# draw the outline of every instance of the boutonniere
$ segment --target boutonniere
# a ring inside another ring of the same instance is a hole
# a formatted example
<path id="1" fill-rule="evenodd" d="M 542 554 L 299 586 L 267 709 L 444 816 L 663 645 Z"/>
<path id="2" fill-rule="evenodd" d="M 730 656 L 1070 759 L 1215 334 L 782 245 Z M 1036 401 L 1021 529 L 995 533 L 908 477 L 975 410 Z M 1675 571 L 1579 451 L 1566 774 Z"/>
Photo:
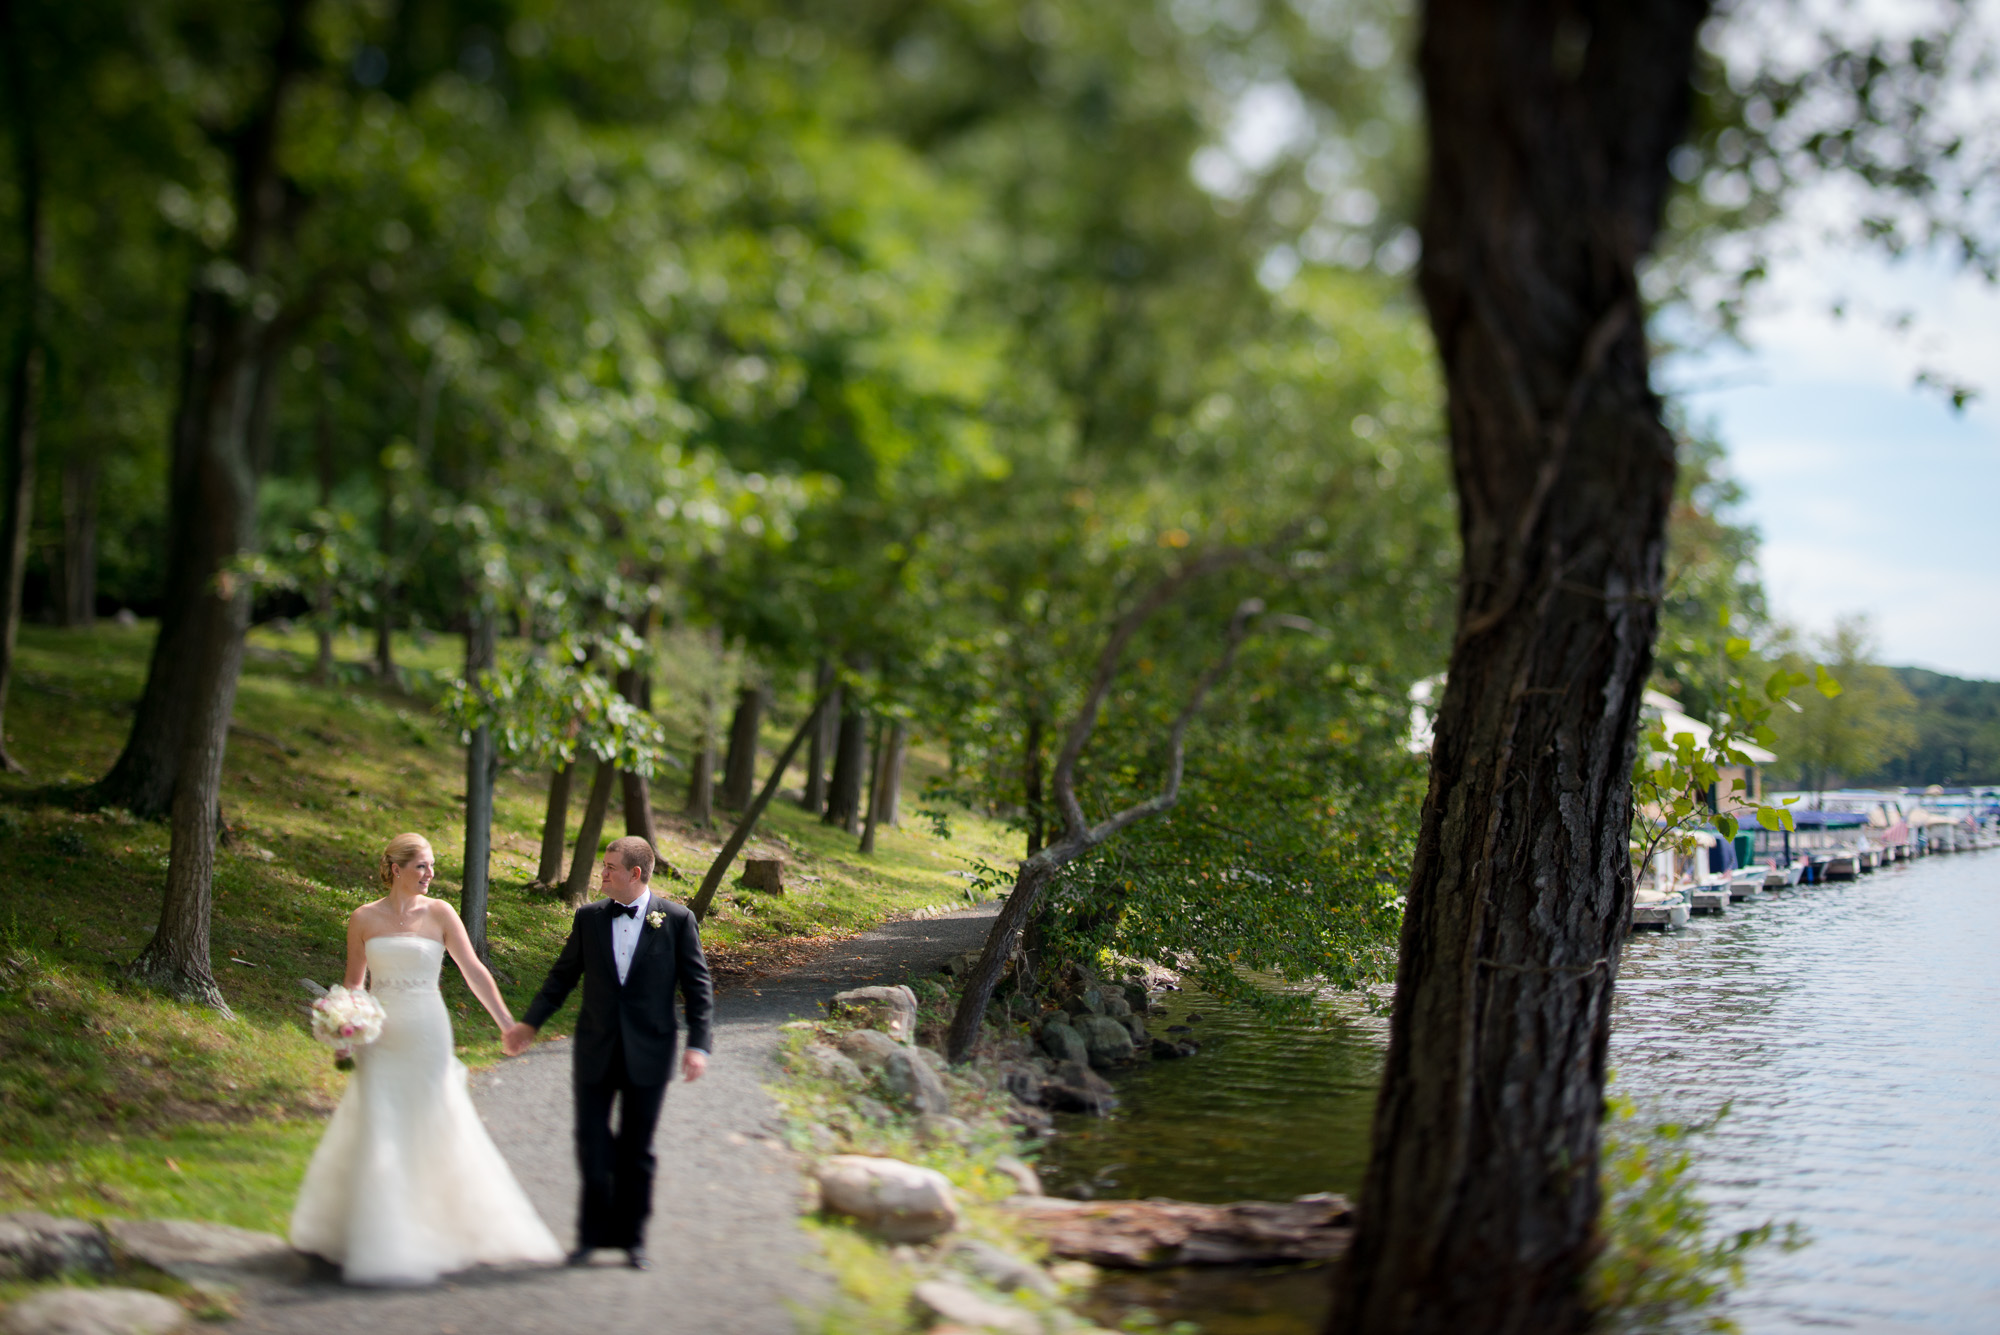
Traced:
<path id="1" fill-rule="evenodd" d="M 663 926 L 665 919 L 664 911 L 654 910 L 647 914 L 645 920 L 647 925 L 656 929 Z"/>

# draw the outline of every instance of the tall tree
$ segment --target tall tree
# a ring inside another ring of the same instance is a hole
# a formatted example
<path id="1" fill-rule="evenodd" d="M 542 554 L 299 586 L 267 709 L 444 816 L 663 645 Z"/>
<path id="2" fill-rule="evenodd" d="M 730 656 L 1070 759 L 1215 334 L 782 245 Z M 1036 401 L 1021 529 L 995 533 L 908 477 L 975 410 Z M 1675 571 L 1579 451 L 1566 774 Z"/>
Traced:
<path id="1" fill-rule="evenodd" d="M 169 814 L 185 758 L 211 759 L 219 776 L 224 739 L 193 736 L 195 726 L 226 730 L 250 605 L 249 583 L 231 572 L 236 559 L 253 551 L 259 467 L 264 453 L 258 433 L 268 428 L 283 335 L 280 263 L 294 211 L 279 152 L 286 101 L 310 62 L 305 0 L 284 0 L 264 50 L 261 82 L 241 120 L 225 136 L 234 228 L 225 254 L 197 270 L 185 306 L 179 398 L 171 428 L 166 591 L 147 679 L 124 750 L 91 794 L 95 802 L 151 817 Z M 166 975 L 182 968 L 185 946 L 164 942 L 142 956 L 142 973 Z M 210 840 L 213 836 L 214 781 L 194 772 L 194 783 L 209 785 Z M 199 894 L 205 903 L 207 875 L 203 870 Z"/>
<path id="2" fill-rule="evenodd" d="M 1652 664 L 1675 451 L 1652 388 L 1636 266 L 1654 240 L 1669 182 L 1668 158 L 1686 128 L 1702 0 L 1652 0 L 1634 5 L 1554 0 L 1429 0 L 1418 54 L 1431 140 L 1420 282 L 1446 378 L 1463 557 L 1458 618 L 1407 904 L 1388 1056 L 1354 1245 L 1344 1265 L 1328 1330 L 1347 1332 L 1580 1332 L 1590 1321 L 1583 1287 L 1600 1204 L 1597 1167 L 1611 993 L 1633 891 L 1627 844 L 1641 693 Z"/>
<path id="3" fill-rule="evenodd" d="M 270 292 L 289 208 L 277 144 L 288 95 L 309 61 L 305 0 L 286 0 L 270 43 L 264 84 L 233 140 L 231 162 L 237 219 L 228 280 L 205 268 L 189 300 L 180 405 L 174 427 L 167 598 L 145 690 L 125 753 L 97 789 L 97 798 L 152 815 L 167 806 L 171 824 L 169 868 L 159 927 L 131 967 L 134 976 L 226 1010 L 209 964 L 209 925 L 222 767 L 250 612 L 251 584 L 233 566 L 253 549 L 262 432 L 269 428 L 279 344 L 279 302 Z"/>

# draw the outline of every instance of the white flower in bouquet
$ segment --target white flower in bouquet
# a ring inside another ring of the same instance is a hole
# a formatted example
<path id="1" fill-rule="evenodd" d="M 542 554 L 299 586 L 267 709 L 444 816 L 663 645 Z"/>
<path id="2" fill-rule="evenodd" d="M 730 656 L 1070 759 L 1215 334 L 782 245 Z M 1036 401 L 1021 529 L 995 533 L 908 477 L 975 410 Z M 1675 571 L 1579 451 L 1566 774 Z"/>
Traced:
<path id="1" fill-rule="evenodd" d="M 312 1004 L 312 1030 L 315 1040 L 335 1051 L 338 1065 L 343 1069 L 351 1069 L 353 1049 L 374 1042 L 380 1035 L 385 1013 L 379 1002 L 365 990 L 335 985 Z"/>

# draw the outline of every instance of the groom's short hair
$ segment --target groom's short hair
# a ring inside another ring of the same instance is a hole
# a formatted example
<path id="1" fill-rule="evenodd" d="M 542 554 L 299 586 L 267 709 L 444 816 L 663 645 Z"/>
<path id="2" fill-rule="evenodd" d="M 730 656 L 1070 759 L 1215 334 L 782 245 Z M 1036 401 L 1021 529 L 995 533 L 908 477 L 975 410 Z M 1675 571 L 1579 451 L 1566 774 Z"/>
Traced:
<path id="1" fill-rule="evenodd" d="M 607 846 L 607 854 L 616 855 L 627 870 L 640 870 L 642 881 L 649 882 L 655 866 L 656 858 L 654 851 L 646 840 L 637 836 L 625 836 L 614 840 Z"/>

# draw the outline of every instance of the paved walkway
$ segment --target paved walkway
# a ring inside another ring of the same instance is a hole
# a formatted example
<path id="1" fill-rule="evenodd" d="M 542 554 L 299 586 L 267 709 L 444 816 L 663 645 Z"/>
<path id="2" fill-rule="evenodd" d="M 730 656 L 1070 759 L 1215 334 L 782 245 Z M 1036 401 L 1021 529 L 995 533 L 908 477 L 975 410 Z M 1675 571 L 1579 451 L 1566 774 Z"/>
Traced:
<path id="1" fill-rule="evenodd" d="M 590 1269 L 479 1270 L 432 1288 L 388 1291 L 348 1288 L 330 1279 L 267 1295 L 236 1324 L 239 1329 L 314 1335 L 361 1331 L 369 1335 L 623 1335 L 796 1335 L 800 1310 L 820 1307 L 830 1287 L 797 1220 L 798 1163 L 776 1138 L 777 1109 L 763 1087 L 772 1077 L 780 1023 L 821 1013 L 820 1003 L 836 991 L 931 969 L 950 955 L 978 948 L 999 906 L 991 904 L 934 919 L 893 923 L 843 943 L 785 975 L 732 986 L 717 996 L 716 1056 L 702 1082 L 672 1085 L 656 1142 L 659 1171 L 649 1245 L 656 1267 L 642 1274 L 622 1267 L 622 1253 L 604 1253 Z M 566 1247 L 573 1241 L 577 1188 L 571 1133 L 568 1043 L 555 1041 L 473 1077 L 474 1097 L 495 1140 L 535 1204 Z"/>

